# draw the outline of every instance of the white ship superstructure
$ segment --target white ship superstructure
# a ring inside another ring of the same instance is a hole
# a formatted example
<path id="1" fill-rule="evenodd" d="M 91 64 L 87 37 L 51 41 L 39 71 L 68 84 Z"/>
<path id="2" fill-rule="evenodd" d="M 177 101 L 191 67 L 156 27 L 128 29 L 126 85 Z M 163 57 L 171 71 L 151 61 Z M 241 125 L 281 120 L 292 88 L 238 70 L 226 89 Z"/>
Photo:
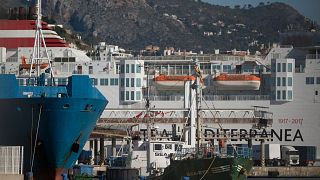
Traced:
<path id="1" fill-rule="evenodd" d="M 273 48 L 265 58 L 252 55 L 229 55 L 225 54 L 178 56 L 141 56 L 135 57 L 127 55 L 116 46 L 108 46 L 102 43 L 98 46 L 99 52 L 93 57 L 89 58 L 84 52 L 67 47 L 48 47 L 50 53 L 54 54 L 53 63 L 55 79 L 58 84 L 65 84 L 67 75 L 76 74 L 89 74 L 93 83 L 109 100 L 109 104 L 98 125 L 106 127 L 130 126 L 138 123 L 132 130 L 141 132 L 142 138 L 146 132 L 146 126 L 142 118 L 146 116 L 144 111 L 145 105 L 145 98 L 148 91 L 154 118 L 153 116 L 154 126 L 159 127 L 153 131 L 165 137 L 177 136 L 182 135 L 182 130 L 188 119 L 192 122 L 196 115 L 192 98 L 195 98 L 190 89 L 193 81 L 180 79 L 176 82 L 170 81 L 168 86 L 175 86 L 180 88 L 158 88 L 154 80 L 158 75 L 175 76 L 188 76 L 193 74 L 194 68 L 192 62 L 198 58 L 203 79 L 202 98 L 203 102 L 201 107 L 204 122 L 203 133 L 208 139 L 219 138 L 227 134 L 231 139 L 232 143 L 248 143 L 244 138 L 239 140 L 235 138 L 241 134 L 252 135 L 254 144 L 260 143 L 259 139 L 265 139 L 266 143 L 279 143 L 284 145 L 305 146 L 317 146 L 318 158 L 320 158 L 319 122 L 320 112 L 320 47 L 316 46 L 300 48 L 294 48 L 290 46 L 278 46 Z M 22 76 L 28 72 L 18 67 L 23 62 L 21 57 L 30 58 L 31 48 L 27 47 L 22 47 L 15 49 L 1 48 L 1 73 L 13 73 Z M 234 82 L 227 82 L 228 88 L 220 88 L 213 79 L 223 74 L 238 74 L 255 76 L 260 79 L 259 85 L 248 86 L 253 80 L 241 79 L 244 84 L 243 88 Z M 266 129 L 260 129 L 254 126 L 259 118 L 258 109 L 264 107 L 273 114 L 273 126 Z M 195 143 L 195 134 L 191 132 L 187 140 L 191 145 Z M 26 83 L 25 78 L 18 83 Z M 147 79 L 150 83 L 147 91 Z M 223 130 L 217 123 L 222 123 Z M 231 88 L 235 84 L 238 88 Z"/>

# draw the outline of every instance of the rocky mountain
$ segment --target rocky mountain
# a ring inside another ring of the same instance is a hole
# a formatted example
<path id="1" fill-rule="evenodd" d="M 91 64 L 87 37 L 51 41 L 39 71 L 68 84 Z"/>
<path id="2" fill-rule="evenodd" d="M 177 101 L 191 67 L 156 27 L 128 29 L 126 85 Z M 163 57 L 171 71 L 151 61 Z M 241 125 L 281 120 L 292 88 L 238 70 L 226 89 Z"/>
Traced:
<path id="1" fill-rule="evenodd" d="M 48 18 L 52 19 L 78 34 L 89 44 L 95 44 L 100 41 L 105 41 L 109 44 L 115 44 L 125 48 L 136 50 L 144 49 L 148 45 L 154 45 L 162 48 L 169 47 L 177 48 L 175 49 L 211 52 L 215 49 L 228 50 L 235 48 L 243 50 L 249 49 L 256 50 L 268 44 L 275 42 L 280 42 L 279 33 L 316 30 L 320 27 L 303 16 L 290 6 L 282 3 L 261 4 L 256 7 L 249 6 L 241 7 L 237 6 L 233 8 L 218 6 L 192 0 L 78 0 L 48 0 L 43 2 L 43 12 Z M 2 0 L 4 5 L 8 6 L 10 0 Z M 4 7 L 0 4 L 0 9 Z"/>

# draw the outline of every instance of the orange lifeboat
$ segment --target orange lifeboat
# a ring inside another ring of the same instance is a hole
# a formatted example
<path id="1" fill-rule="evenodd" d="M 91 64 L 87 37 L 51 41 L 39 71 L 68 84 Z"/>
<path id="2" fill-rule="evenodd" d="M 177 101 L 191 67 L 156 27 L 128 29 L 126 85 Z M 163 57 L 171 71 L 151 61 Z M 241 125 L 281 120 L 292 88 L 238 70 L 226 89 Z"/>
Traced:
<path id="1" fill-rule="evenodd" d="M 221 75 L 214 78 L 213 77 L 214 82 L 214 86 L 217 87 L 218 90 L 258 90 L 260 87 L 260 78 L 254 75 L 240 74 L 221 74 Z"/>
<path id="2" fill-rule="evenodd" d="M 31 64 L 27 64 L 26 61 L 26 59 L 23 55 L 21 58 L 22 62 L 19 66 L 20 69 L 29 69 L 31 68 Z M 41 63 L 40 66 L 40 69 L 44 69 L 48 67 L 49 63 Z M 36 66 L 38 66 L 40 65 L 34 64 L 33 63 L 32 69 L 35 69 Z"/>
<path id="3" fill-rule="evenodd" d="M 157 88 L 157 89 L 162 90 L 183 90 L 184 86 L 184 82 L 187 81 L 194 81 L 196 78 L 194 76 L 188 75 L 173 75 L 169 76 L 165 75 L 160 75 L 154 78 L 155 84 Z"/>

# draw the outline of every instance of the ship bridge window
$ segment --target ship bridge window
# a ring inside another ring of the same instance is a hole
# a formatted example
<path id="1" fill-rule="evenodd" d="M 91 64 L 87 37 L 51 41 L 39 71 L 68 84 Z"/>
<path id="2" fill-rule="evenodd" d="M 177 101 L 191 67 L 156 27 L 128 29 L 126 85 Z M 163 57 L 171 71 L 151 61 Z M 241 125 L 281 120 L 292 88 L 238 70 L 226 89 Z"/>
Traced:
<path id="1" fill-rule="evenodd" d="M 131 86 L 129 85 L 130 83 L 130 79 L 128 78 L 126 78 L 126 87 L 127 87 Z"/>
<path id="2" fill-rule="evenodd" d="M 126 100 L 129 100 L 129 91 L 126 91 Z"/>
<path id="3" fill-rule="evenodd" d="M 89 66 L 88 69 L 89 67 L 88 71 L 89 69 L 89 74 L 93 74 L 93 66 Z"/>
<path id="4" fill-rule="evenodd" d="M 141 66 L 142 65 L 138 64 L 136 66 L 136 73 L 141 73 Z"/>
<path id="5" fill-rule="evenodd" d="M 108 78 L 101 78 L 100 81 L 100 85 L 103 86 L 108 86 Z"/>
<path id="6" fill-rule="evenodd" d="M 118 79 L 116 78 L 111 78 L 110 81 L 110 85 L 113 86 L 118 86 Z"/>
<path id="7" fill-rule="evenodd" d="M 223 65 L 223 72 L 230 72 L 231 70 L 231 65 Z"/>
<path id="8" fill-rule="evenodd" d="M 141 100 L 141 92 L 140 91 L 136 91 L 136 100 Z"/>
<path id="9" fill-rule="evenodd" d="M 141 78 L 137 78 L 136 81 L 136 87 L 141 87 Z"/>
<path id="10" fill-rule="evenodd" d="M 131 91 L 131 100 L 134 100 L 134 96 L 135 92 L 133 91 Z"/>
<path id="11" fill-rule="evenodd" d="M 120 93 L 120 100 L 123 101 L 124 101 L 124 93 L 126 92 L 122 91 Z"/>
<path id="12" fill-rule="evenodd" d="M 126 69 L 125 67 L 126 73 L 129 73 L 130 71 L 129 67 L 130 68 L 129 64 L 126 64 Z"/>
<path id="13" fill-rule="evenodd" d="M 285 100 L 286 100 L 286 91 L 284 89 L 282 92 L 282 99 Z"/>
<path id="14" fill-rule="evenodd" d="M 314 84 L 314 77 L 306 77 L 306 84 Z"/>
<path id="15" fill-rule="evenodd" d="M 288 99 L 291 100 L 292 100 L 292 96 L 293 96 L 292 90 L 288 90 Z"/>
<path id="16" fill-rule="evenodd" d="M 221 67 L 220 65 L 212 65 L 212 69 L 218 71 L 220 71 Z"/>
<path id="17" fill-rule="evenodd" d="M 273 60 L 271 63 L 271 68 L 272 72 L 276 72 L 276 64 Z"/>
<path id="18" fill-rule="evenodd" d="M 77 66 L 77 74 L 82 74 L 82 66 Z"/>
<path id="19" fill-rule="evenodd" d="M 277 72 L 281 72 L 281 63 L 277 63 Z"/>
<path id="20" fill-rule="evenodd" d="M 286 86 L 286 77 L 282 77 L 282 86 Z"/>
<path id="21" fill-rule="evenodd" d="M 98 85 L 98 79 L 96 78 L 91 78 L 92 85 L 94 85 L 94 86 Z"/>
<path id="22" fill-rule="evenodd" d="M 288 77 L 288 86 L 292 86 L 292 77 Z"/>
<path id="23" fill-rule="evenodd" d="M 286 63 L 282 63 L 282 72 L 286 72 Z"/>
<path id="24" fill-rule="evenodd" d="M 288 72 L 292 72 L 292 63 L 288 63 Z"/>
<path id="25" fill-rule="evenodd" d="M 162 150 L 162 144 L 154 144 L 154 150 Z"/>
<path id="26" fill-rule="evenodd" d="M 118 64 L 116 64 L 116 74 L 120 74 L 120 65 Z"/>
<path id="27" fill-rule="evenodd" d="M 125 68 L 124 64 L 121 64 L 120 67 L 120 73 L 122 73 L 123 74 L 125 70 L 124 66 Z"/>

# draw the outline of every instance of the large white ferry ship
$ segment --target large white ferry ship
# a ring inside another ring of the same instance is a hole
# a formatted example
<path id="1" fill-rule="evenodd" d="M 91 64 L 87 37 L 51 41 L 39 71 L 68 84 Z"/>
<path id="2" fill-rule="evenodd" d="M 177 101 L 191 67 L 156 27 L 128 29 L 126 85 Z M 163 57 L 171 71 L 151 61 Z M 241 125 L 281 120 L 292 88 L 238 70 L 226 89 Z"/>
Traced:
<path id="1" fill-rule="evenodd" d="M 320 46 L 297 48 L 290 46 L 274 46 L 265 56 L 228 54 L 198 54 L 188 55 L 180 53 L 164 56 L 141 56 L 133 57 L 122 52 L 118 46 L 113 46 L 100 43 L 96 48 L 96 55 L 90 58 L 83 52 L 70 47 L 48 28 L 45 40 L 49 42 L 56 40 L 59 46 L 52 45 L 48 47 L 48 52 L 52 57 L 56 82 L 62 85 L 66 83 L 66 77 L 72 74 L 88 74 L 91 78 L 93 83 L 109 100 L 109 104 L 97 126 L 108 128 L 117 128 L 121 126 L 132 126 L 132 131 L 140 131 L 142 139 L 146 132 L 146 126 L 143 120 L 145 103 L 145 98 L 148 94 L 154 114 L 154 132 L 164 137 L 177 136 L 181 135 L 183 127 L 187 124 L 193 126 L 195 117 L 194 96 L 190 90 L 194 68 L 192 63 L 195 58 L 199 61 L 203 82 L 201 107 L 204 125 L 202 131 L 203 135 L 208 139 L 220 138 L 225 135 L 229 136 L 233 144 L 242 144 L 248 142 L 244 139 L 235 138 L 242 135 L 250 135 L 253 139 L 253 143 L 258 144 L 262 138 L 266 143 L 297 146 L 315 146 L 317 150 L 317 159 L 320 159 L 320 141 L 319 136 L 320 118 Z M 28 62 L 33 47 L 24 45 L 12 39 L 32 36 L 31 29 L 17 27 L 17 21 L 10 22 L 6 20 L 0 28 L 0 57 L 1 73 L 17 74 L 20 78 L 19 83 L 24 85 L 27 80 L 23 77 L 28 74 L 27 68 L 20 68 L 24 61 Z M 265 122 L 266 125 L 273 125 L 265 129 L 254 126 L 260 115 L 256 113 L 259 108 L 273 113 L 273 122 Z M 194 145 L 196 140 L 194 131 L 186 139 L 190 145 Z M 33 22 L 20 20 L 21 24 Z M 9 37 L 11 46 L 6 46 Z M 19 29 L 19 37 L 14 33 Z"/>

